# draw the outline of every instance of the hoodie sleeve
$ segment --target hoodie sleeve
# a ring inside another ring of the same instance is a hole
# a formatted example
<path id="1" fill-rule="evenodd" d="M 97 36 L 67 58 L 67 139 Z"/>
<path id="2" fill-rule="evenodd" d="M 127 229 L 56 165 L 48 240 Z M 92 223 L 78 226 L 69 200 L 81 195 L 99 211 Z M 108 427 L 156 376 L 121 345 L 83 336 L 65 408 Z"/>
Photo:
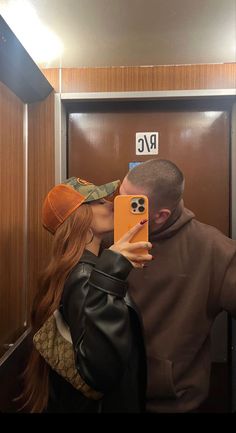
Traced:
<path id="1" fill-rule="evenodd" d="M 235 319 L 236 317 L 236 252 L 234 252 L 228 265 L 225 271 L 221 291 L 220 302 L 222 309 L 226 311 L 231 314 Z M 220 267 L 220 262 L 219 265 Z"/>

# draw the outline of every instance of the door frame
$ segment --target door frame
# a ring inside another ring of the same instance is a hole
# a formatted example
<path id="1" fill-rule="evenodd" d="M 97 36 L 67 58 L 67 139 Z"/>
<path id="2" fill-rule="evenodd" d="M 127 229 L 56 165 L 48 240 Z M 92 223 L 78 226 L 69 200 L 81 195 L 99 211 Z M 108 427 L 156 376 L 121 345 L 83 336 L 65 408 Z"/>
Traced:
<path id="1" fill-rule="evenodd" d="M 67 148 L 66 150 L 67 140 L 66 109 L 63 102 L 70 101 L 114 101 L 155 100 L 205 99 L 212 97 L 236 96 L 236 89 L 200 89 L 198 90 L 182 90 L 160 91 L 147 91 L 125 92 L 97 92 L 91 93 L 87 92 L 79 93 L 55 93 L 55 180 L 55 184 L 60 182 L 66 178 L 67 156 Z M 236 239 L 236 199 L 232 199 L 236 197 L 236 101 L 233 105 L 231 120 L 231 129 L 230 168 L 231 181 L 230 188 L 230 200 L 231 204 L 230 208 L 230 231 L 232 239 Z"/>

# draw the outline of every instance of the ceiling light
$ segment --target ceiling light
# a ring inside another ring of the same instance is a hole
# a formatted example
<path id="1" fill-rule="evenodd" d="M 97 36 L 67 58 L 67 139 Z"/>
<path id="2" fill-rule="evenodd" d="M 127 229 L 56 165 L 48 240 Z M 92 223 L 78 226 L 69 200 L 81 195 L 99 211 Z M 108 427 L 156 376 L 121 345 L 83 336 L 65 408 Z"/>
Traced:
<path id="1" fill-rule="evenodd" d="M 0 5 L 0 12 L 4 19 L 33 59 L 38 64 L 44 64 L 44 66 L 48 64 L 53 60 L 61 57 L 63 49 L 62 43 L 56 34 L 41 22 L 33 6 L 26 0 L 11 0 Z"/>

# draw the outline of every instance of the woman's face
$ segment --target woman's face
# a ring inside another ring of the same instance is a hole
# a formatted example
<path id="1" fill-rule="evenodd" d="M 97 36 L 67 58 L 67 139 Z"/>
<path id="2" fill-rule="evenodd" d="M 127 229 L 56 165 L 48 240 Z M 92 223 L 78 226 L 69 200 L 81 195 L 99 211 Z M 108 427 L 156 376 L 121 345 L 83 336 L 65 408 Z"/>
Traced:
<path id="1" fill-rule="evenodd" d="M 95 201 L 90 204 L 93 214 L 92 225 L 91 223 L 91 228 L 93 231 L 94 235 L 98 235 L 96 236 L 102 235 L 113 230 L 114 226 L 114 222 L 113 203 L 108 201 L 104 199 L 100 199 Z"/>

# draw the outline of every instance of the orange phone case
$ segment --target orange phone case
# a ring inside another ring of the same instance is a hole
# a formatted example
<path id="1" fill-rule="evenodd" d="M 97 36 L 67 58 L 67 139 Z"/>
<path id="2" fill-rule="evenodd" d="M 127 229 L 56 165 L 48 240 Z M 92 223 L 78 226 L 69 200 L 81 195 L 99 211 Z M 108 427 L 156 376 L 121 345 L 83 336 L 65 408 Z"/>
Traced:
<path id="1" fill-rule="evenodd" d="M 115 197 L 114 204 L 114 242 L 118 241 L 123 235 L 135 225 L 139 222 L 145 219 L 148 219 L 148 198 L 144 195 L 138 194 L 136 195 L 119 195 Z M 135 236 L 129 242 L 148 241 L 148 222 L 146 222 L 138 233 L 134 235 Z M 144 203 L 140 205 L 139 199 L 144 200 Z M 132 203 L 137 203 L 136 209 L 133 207 Z M 146 253 L 148 250 L 142 250 Z M 136 252 L 140 253 L 141 249 Z M 142 206 L 144 209 L 140 210 Z"/>

